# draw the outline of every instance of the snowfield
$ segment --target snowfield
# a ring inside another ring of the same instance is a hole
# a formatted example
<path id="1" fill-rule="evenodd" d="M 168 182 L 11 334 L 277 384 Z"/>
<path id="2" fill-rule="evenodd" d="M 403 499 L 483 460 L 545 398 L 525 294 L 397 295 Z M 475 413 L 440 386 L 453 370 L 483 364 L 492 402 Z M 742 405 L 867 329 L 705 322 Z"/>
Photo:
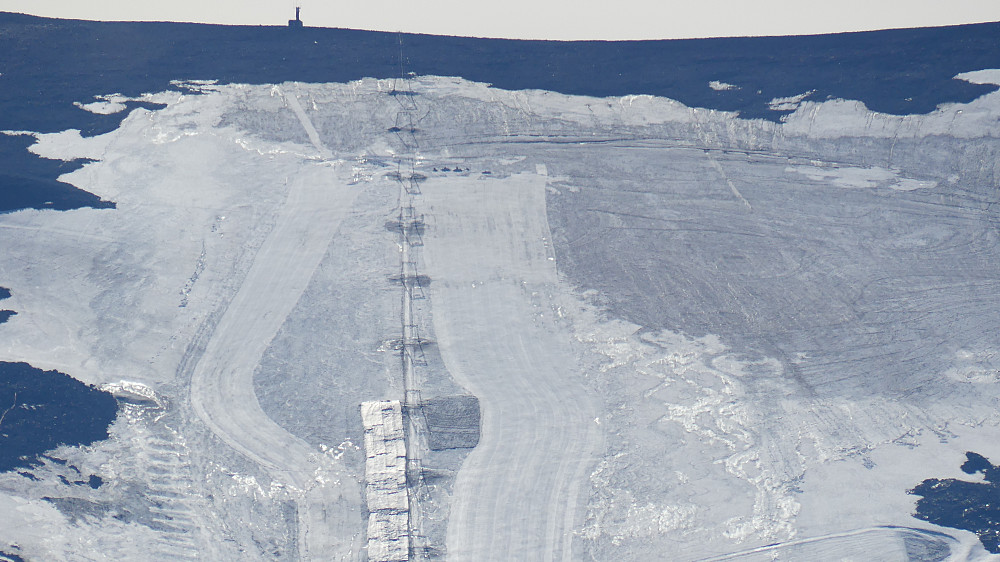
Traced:
<path id="1" fill-rule="evenodd" d="M 997 212 L 1000 91 L 924 115 L 883 116 L 852 100 L 815 101 L 806 94 L 774 102 L 792 113 L 776 124 L 646 96 L 598 99 L 538 91 L 505 91 L 451 77 L 418 77 L 333 84 L 222 85 L 200 82 L 142 98 L 166 104 L 162 110 L 135 109 L 114 132 L 87 139 L 74 130 L 36 136 L 32 151 L 46 158 L 95 160 L 61 179 L 118 204 L 115 210 L 21 211 L 0 216 L 0 276 L 18 313 L 0 328 L 0 359 L 58 370 L 116 393 L 122 406 L 108 441 L 55 453 L 106 481 L 97 489 L 60 484 L 66 466 L 46 461 L 29 474 L 0 474 L 0 548 L 28 559 L 397 560 L 391 546 L 368 553 L 369 509 L 382 489 L 364 481 L 380 440 L 365 436 L 361 403 L 394 404 L 405 424 L 407 511 L 392 512 L 391 535 L 407 513 L 406 530 L 411 559 L 486 560 L 992 560 L 973 533 L 917 520 L 911 488 L 928 478 L 976 479 L 959 470 L 967 450 L 1000 462 L 1000 243 Z M 422 407 L 433 398 L 476 397 L 481 416 L 452 421 L 462 432 L 479 423 L 479 441 L 432 448 Z M 80 110 L 113 112 L 127 99 L 110 94 Z M 1000 84 L 1000 70 L 962 74 L 970 82 Z"/>

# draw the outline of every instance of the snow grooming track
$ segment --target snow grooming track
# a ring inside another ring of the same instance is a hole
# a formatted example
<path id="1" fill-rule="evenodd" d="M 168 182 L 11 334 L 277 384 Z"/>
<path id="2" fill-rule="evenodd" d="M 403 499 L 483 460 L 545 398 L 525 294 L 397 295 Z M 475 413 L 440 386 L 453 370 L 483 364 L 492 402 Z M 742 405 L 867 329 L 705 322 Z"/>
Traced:
<path id="1" fill-rule="evenodd" d="M 966 560 L 969 556 L 970 544 L 963 544 L 953 536 L 940 532 L 924 529 L 894 526 L 877 526 L 763 546 L 736 553 L 701 560 L 700 562 L 796 560 L 897 560 L 901 561 L 920 560 L 949 551 L 948 560 Z"/>
<path id="2" fill-rule="evenodd" d="M 191 399 L 195 412 L 221 440 L 265 469 L 275 480 L 289 487 L 297 504 L 300 560 L 359 560 L 361 540 L 360 490 L 338 463 L 279 426 L 263 412 L 253 389 L 253 374 L 265 350 L 301 296 L 356 195 L 357 188 L 350 188 L 338 161 L 331 167 L 323 164 L 303 166 L 301 175 L 289 178 L 287 197 L 271 232 L 257 252 L 248 273 L 222 315 L 192 372 Z M 313 126 L 295 98 L 285 94 L 285 99 L 316 144 L 318 140 Z M 330 154 L 321 144 L 317 147 L 321 155 Z"/>
<path id="3" fill-rule="evenodd" d="M 447 555 L 450 560 L 572 560 L 573 530 L 582 516 L 580 496 L 588 490 L 587 475 L 602 441 L 595 421 L 598 400 L 584 388 L 566 327 L 555 322 L 550 314 L 552 293 L 559 290 L 554 258 L 545 241 L 550 240 L 545 203 L 545 177 L 533 174 L 520 174 L 504 179 L 433 178 L 422 186 L 426 215 L 430 222 L 424 245 L 429 274 L 434 281 L 431 291 L 434 328 L 445 366 L 458 382 L 478 397 L 482 410 L 481 438 L 457 474 L 447 532 Z"/>

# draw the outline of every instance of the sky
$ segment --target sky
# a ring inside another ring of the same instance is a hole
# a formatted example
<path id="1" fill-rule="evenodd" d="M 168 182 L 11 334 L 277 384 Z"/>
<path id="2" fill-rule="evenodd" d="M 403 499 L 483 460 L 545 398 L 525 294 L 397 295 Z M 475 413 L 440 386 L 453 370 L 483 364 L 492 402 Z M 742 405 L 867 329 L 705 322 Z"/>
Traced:
<path id="1" fill-rule="evenodd" d="M 802 0 L 795 2 L 784 0 L 507 0 L 484 2 L 464 0 L 369 0 L 337 2 L 330 0 L 69 0 L 0 0 L 0 10 L 51 17 L 100 20 L 170 21 L 254 25 L 283 25 L 294 16 L 294 6 L 302 6 L 302 19 L 307 26 L 332 27 L 483 37 L 568 40 L 583 39 L 611 40 L 809 34 L 1000 21 L 1000 0 Z"/>

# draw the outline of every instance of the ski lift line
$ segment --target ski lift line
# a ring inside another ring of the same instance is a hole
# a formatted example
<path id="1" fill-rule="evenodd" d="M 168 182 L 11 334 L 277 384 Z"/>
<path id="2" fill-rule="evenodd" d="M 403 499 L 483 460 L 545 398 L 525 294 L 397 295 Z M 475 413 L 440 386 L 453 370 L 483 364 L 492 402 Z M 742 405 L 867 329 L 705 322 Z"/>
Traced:
<path id="1" fill-rule="evenodd" d="M 422 526 L 418 500 L 421 495 L 426 495 L 427 489 L 422 476 L 422 461 L 420 452 L 427 447 L 426 438 L 422 435 L 420 420 L 422 412 L 419 406 L 421 402 L 416 370 L 427 365 L 427 359 L 423 349 L 426 342 L 421 336 L 413 305 L 414 300 L 426 298 L 422 285 L 417 279 L 418 269 L 414 248 L 422 244 L 417 223 L 414 202 L 420 191 L 416 179 L 416 154 L 421 146 L 415 134 L 414 113 L 417 107 L 405 74 L 402 35 L 398 35 L 400 76 L 390 93 L 398 101 L 400 109 L 396 117 L 397 130 L 393 131 L 398 141 L 409 154 L 397 154 L 395 179 L 399 187 L 400 277 L 403 288 L 401 296 L 402 349 L 401 358 L 403 377 L 404 402 L 407 407 L 406 435 L 407 473 L 407 491 L 411 508 L 408 513 L 407 536 L 415 537 Z M 410 560 L 427 559 L 419 553 L 428 553 L 430 546 L 425 539 L 416 544 L 411 538 L 409 553 Z M 402 122 L 409 125 L 405 131 L 399 126 Z M 407 89 L 400 92 L 400 86 Z M 424 215 L 419 215 L 421 223 Z"/>

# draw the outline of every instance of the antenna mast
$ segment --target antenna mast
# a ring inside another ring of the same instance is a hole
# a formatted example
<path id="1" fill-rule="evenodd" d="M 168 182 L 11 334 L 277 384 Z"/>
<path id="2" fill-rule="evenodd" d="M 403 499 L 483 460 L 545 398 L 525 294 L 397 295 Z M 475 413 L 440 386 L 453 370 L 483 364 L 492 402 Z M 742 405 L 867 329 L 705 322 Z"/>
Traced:
<path id="1" fill-rule="evenodd" d="M 290 28 L 303 28 L 303 23 L 300 18 L 300 12 L 301 8 L 298 6 L 296 6 L 295 11 L 295 19 L 287 21 Z"/>

